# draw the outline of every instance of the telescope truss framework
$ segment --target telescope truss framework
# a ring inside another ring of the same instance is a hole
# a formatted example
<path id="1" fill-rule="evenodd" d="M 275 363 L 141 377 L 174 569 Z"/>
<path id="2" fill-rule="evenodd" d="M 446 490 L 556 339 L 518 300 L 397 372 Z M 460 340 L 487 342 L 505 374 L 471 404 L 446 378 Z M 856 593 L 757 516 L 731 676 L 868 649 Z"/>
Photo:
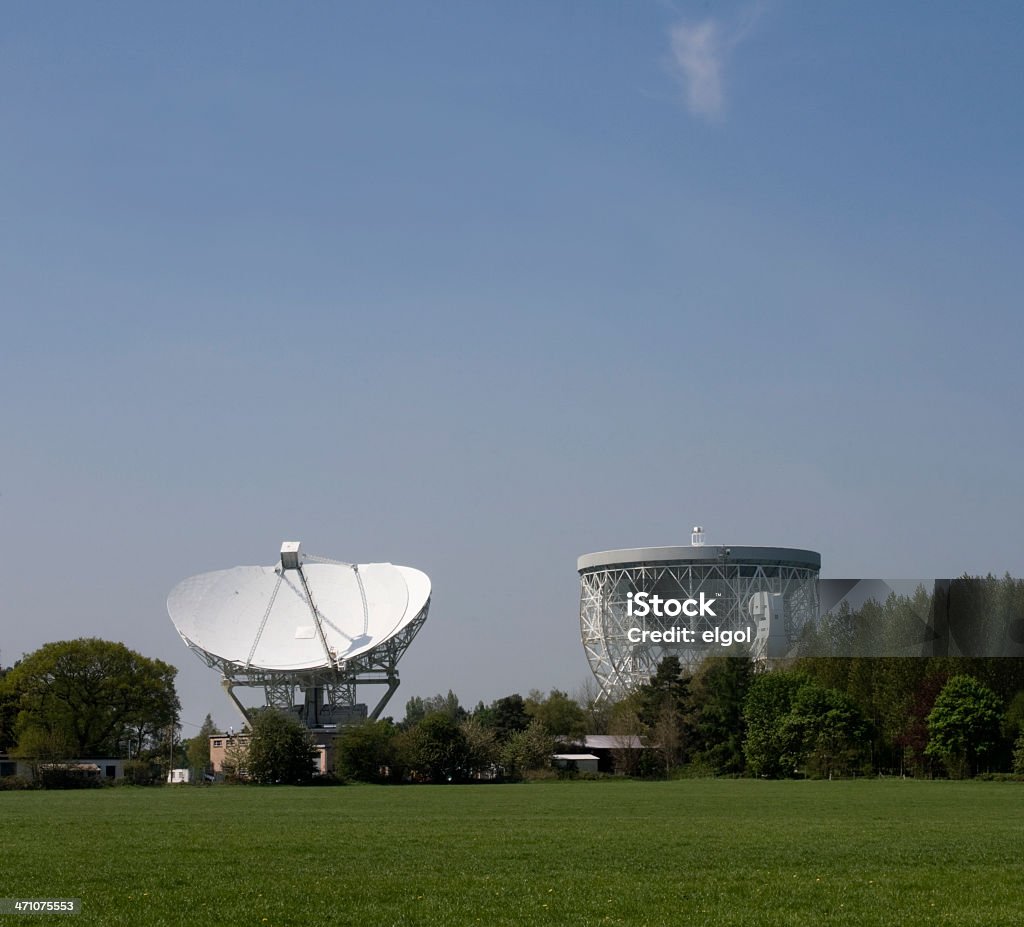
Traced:
<path id="1" fill-rule="evenodd" d="M 757 625 L 748 610 L 751 597 L 759 591 L 782 595 L 785 608 L 785 633 L 792 647 L 806 623 L 815 621 L 818 613 L 817 569 L 807 566 L 743 562 L 723 557 L 717 561 L 704 559 L 691 562 L 634 563 L 590 568 L 581 571 L 580 625 L 582 641 L 589 664 L 600 686 L 602 700 L 619 700 L 652 677 L 664 656 L 677 655 L 684 672 L 692 673 L 711 653 L 735 654 L 735 650 L 704 644 L 631 642 L 627 635 L 632 627 L 660 630 L 684 626 L 692 629 L 698 642 L 703 631 L 717 628 L 738 631 Z M 628 595 L 643 592 L 681 600 L 700 597 L 715 598 L 715 617 L 639 617 L 627 615 Z"/>
<path id="2" fill-rule="evenodd" d="M 375 721 L 398 687 L 399 679 L 397 664 L 426 620 L 430 602 L 429 597 L 420 612 L 402 629 L 379 645 L 348 660 L 338 660 L 334 666 L 298 671 L 264 670 L 234 661 L 227 660 L 204 650 L 193 642 L 186 640 L 189 646 L 208 666 L 221 671 L 223 687 L 245 718 L 249 718 L 248 711 L 232 692 L 236 688 L 264 688 L 267 706 L 289 712 L 296 705 L 295 694 L 297 688 L 307 694 L 306 703 L 313 692 L 318 707 L 326 705 L 326 717 L 339 710 L 354 709 L 357 705 L 357 686 L 388 686 L 368 717 Z M 311 726 L 310 719 L 304 719 Z"/>

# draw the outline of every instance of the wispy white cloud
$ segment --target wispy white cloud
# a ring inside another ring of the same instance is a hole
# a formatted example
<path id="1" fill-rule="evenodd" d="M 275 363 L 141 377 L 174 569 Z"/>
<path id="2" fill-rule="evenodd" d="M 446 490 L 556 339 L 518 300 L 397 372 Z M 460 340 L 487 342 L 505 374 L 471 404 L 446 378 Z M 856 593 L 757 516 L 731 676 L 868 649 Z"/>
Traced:
<path id="1" fill-rule="evenodd" d="M 696 24 L 676 24 L 670 31 L 671 47 L 675 68 L 684 85 L 687 105 L 692 113 L 703 116 L 716 116 L 721 112 L 723 105 L 722 76 L 723 58 L 718 25 L 714 20 L 706 20 Z"/>
<path id="2" fill-rule="evenodd" d="M 722 116 L 725 104 L 723 71 L 733 50 L 751 31 L 763 8 L 761 3 L 755 3 L 744 8 L 740 16 L 729 24 L 710 18 L 697 22 L 680 22 L 670 28 L 670 40 L 673 69 L 683 85 L 686 104 L 691 113 L 710 119 Z"/>

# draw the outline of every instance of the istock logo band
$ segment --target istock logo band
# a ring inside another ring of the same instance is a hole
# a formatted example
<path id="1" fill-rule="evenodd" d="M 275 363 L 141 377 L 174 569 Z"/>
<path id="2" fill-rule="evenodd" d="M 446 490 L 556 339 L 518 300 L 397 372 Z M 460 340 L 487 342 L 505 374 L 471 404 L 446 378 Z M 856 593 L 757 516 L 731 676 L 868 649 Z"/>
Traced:
<path id="1" fill-rule="evenodd" d="M 627 614 L 632 617 L 645 617 L 650 614 L 656 617 L 677 617 L 681 614 L 690 617 L 717 617 L 712 608 L 717 599 L 713 598 L 708 599 L 702 591 L 697 598 L 688 598 L 684 600 L 669 598 L 664 599 L 656 594 L 650 595 L 644 591 L 635 595 L 631 592 L 627 594 Z"/>

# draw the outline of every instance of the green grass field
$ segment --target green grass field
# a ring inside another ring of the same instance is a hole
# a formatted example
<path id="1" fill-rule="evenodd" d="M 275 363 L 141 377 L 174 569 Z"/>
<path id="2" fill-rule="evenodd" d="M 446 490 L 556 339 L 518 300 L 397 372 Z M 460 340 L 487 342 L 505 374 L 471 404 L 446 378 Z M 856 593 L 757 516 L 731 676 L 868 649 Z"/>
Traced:
<path id="1" fill-rule="evenodd" d="M 744 780 L 695 780 L 671 782 L 596 781 L 493 786 L 291 788 L 227 787 L 0 793 L 0 897 L 81 897 L 82 915 L 11 915 L 6 923 L 69 921 L 74 924 L 359 925 L 481 924 L 486 925 L 966 925 L 1019 927 L 1024 921 L 1024 787 L 1015 783 L 877 781 L 843 782 L 763 782 Z"/>

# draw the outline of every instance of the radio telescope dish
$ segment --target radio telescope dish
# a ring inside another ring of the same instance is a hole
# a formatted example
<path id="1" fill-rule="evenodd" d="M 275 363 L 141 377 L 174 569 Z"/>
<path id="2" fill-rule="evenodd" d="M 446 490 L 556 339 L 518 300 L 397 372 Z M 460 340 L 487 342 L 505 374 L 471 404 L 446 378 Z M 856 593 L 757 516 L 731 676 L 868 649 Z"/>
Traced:
<path id="1" fill-rule="evenodd" d="M 388 563 L 351 564 L 303 554 L 299 542 L 284 542 L 279 563 L 273 566 L 243 566 L 196 575 L 182 581 L 171 591 L 167 603 L 169 616 L 186 645 L 210 666 L 223 672 L 225 689 L 245 716 L 247 712 L 233 695 L 234 686 L 264 686 L 270 706 L 295 711 L 311 728 L 366 718 L 366 707 L 355 702 L 356 685 L 376 684 L 389 686 L 369 717 L 376 718 L 399 685 L 397 663 L 426 619 L 431 593 L 430 579 L 420 570 Z M 293 704 L 296 686 L 306 693 L 302 706 Z"/>

